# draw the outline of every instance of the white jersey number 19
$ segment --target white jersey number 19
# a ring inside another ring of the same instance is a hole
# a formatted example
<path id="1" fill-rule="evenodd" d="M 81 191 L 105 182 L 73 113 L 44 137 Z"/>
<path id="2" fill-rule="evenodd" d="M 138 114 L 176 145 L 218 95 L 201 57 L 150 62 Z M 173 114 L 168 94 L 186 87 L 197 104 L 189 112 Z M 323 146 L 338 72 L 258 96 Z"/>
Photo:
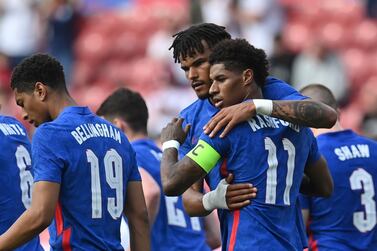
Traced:
<path id="1" fill-rule="evenodd" d="M 123 209 L 123 172 L 122 159 L 115 149 L 109 149 L 104 158 L 104 162 L 106 181 L 109 186 L 116 191 L 116 197 L 107 198 L 107 209 L 113 219 L 118 219 L 122 215 Z M 92 206 L 92 218 L 95 219 L 102 218 L 102 201 L 101 188 L 99 166 L 99 161 L 97 157 L 91 149 L 86 150 L 87 160 L 90 164 L 91 170 L 91 184 Z"/>

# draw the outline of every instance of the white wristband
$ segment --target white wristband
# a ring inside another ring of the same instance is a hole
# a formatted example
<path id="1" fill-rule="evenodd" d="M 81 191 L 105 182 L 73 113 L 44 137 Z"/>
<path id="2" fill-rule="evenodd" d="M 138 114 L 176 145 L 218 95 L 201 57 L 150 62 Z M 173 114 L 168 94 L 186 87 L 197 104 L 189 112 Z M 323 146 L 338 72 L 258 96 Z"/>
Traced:
<path id="1" fill-rule="evenodd" d="M 162 145 L 162 151 L 163 151 L 169 148 L 175 148 L 178 152 L 179 146 L 180 148 L 180 143 L 176 140 L 169 140 L 165 142 Z"/>
<path id="2" fill-rule="evenodd" d="M 253 99 L 253 102 L 256 108 L 256 110 L 257 114 L 261 114 L 269 116 L 271 115 L 273 108 L 273 102 L 272 100 L 264 99 Z"/>
<path id="3" fill-rule="evenodd" d="M 218 185 L 215 190 L 212 191 L 205 194 L 204 195 L 202 199 L 203 206 L 207 211 L 211 211 L 216 208 L 223 209 L 229 209 L 226 202 L 226 194 L 227 188 L 229 184 L 224 180 L 226 179 L 222 179 Z"/>

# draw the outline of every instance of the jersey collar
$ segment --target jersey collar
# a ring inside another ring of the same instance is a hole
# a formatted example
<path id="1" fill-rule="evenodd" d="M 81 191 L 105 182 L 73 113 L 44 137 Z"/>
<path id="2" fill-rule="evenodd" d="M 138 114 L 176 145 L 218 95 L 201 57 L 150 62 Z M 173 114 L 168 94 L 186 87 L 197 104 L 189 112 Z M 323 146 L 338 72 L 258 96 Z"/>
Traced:
<path id="1" fill-rule="evenodd" d="M 60 114 L 59 116 L 68 113 L 72 113 L 84 115 L 88 114 L 92 114 L 91 113 L 90 109 L 86 106 L 69 106 L 65 108 L 64 109 Z"/>

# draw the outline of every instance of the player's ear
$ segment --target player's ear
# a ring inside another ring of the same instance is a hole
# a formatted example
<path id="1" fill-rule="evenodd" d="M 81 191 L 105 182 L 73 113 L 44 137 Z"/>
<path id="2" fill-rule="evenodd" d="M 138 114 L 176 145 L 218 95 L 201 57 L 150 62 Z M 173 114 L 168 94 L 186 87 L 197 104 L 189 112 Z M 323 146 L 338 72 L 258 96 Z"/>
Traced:
<path id="1" fill-rule="evenodd" d="M 250 85 L 253 81 L 254 80 L 253 77 L 253 70 L 251 69 L 248 69 L 244 70 L 242 74 L 243 74 L 243 84 L 246 85 Z"/>
<path id="2" fill-rule="evenodd" d="M 47 97 L 47 86 L 40 82 L 36 82 L 34 88 L 34 94 L 37 98 L 38 99 L 41 101 L 45 101 Z"/>
<path id="3" fill-rule="evenodd" d="M 112 123 L 117 127 L 120 129 L 121 129 L 122 132 L 126 133 L 129 129 L 129 127 L 127 123 L 122 119 L 118 117 L 117 117 L 113 119 Z"/>

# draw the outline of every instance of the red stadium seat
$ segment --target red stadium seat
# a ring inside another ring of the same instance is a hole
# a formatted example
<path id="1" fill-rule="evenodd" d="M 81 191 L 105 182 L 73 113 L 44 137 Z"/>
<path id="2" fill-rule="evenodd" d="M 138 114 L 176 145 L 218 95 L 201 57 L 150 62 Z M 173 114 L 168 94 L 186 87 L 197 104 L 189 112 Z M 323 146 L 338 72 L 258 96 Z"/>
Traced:
<path id="1" fill-rule="evenodd" d="M 300 51 L 305 48 L 306 43 L 309 41 L 311 35 L 309 30 L 308 27 L 301 23 L 291 23 L 286 26 L 284 31 L 283 34 L 283 38 L 285 43 L 289 49 L 296 52 Z"/>
<path id="2" fill-rule="evenodd" d="M 345 31 L 342 25 L 338 23 L 334 22 L 326 24 L 325 24 L 323 28 L 321 29 L 320 30 L 321 41 L 323 41 L 327 47 L 334 49 L 339 49 L 345 46 L 347 41 L 345 39 Z"/>
<path id="3" fill-rule="evenodd" d="M 356 27 L 355 32 L 353 32 L 354 44 L 360 47 L 367 49 L 377 48 L 377 23 L 369 20 L 365 20 L 362 22 Z"/>

